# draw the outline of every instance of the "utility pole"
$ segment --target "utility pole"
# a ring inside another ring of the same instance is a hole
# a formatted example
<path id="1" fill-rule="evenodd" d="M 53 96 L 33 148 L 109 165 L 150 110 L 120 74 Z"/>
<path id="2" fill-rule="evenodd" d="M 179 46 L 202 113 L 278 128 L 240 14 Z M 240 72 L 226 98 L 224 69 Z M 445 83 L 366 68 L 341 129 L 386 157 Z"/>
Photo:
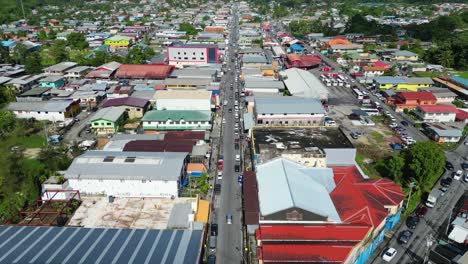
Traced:
<path id="1" fill-rule="evenodd" d="M 409 202 L 411 198 L 412 191 L 415 185 L 415 182 L 411 182 L 409 185 L 410 189 L 410 191 L 408 199 L 406 205 L 406 209 L 408 208 L 409 204 Z"/>
<path id="2" fill-rule="evenodd" d="M 450 226 L 453 210 L 453 208 L 451 208 L 449 216 L 447 225 L 445 233 L 446 236 L 448 233 L 448 231 Z"/>
<path id="3" fill-rule="evenodd" d="M 23 0 L 20 0 L 22 11 L 24 20 L 26 21 L 25 13 L 24 9 Z"/>

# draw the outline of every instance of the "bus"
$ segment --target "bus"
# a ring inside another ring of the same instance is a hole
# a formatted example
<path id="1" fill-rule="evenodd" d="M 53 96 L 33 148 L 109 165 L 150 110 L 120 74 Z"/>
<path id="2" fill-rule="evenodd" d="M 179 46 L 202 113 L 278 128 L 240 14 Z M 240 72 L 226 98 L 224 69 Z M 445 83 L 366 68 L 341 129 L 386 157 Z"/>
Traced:
<path id="1" fill-rule="evenodd" d="M 356 99 L 362 100 L 364 95 L 362 93 L 359 89 L 355 88 L 353 90 L 353 94 L 358 98 Z"/>
<path id="2" fill-rule="evenodd" d="M 361 108 L 360 110 L 364 111 L 365 112 L 370 116 L 380 115 L 380 113 L 378 109 L 370 108 Z"/>

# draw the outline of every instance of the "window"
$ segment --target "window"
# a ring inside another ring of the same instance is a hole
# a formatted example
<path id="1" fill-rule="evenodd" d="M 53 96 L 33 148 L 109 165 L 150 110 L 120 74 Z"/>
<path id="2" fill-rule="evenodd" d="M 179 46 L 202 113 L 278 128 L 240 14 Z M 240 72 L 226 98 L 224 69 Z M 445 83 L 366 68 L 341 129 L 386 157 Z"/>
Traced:
<path id="1" fill-rule="evenodd" d="M 185 51 L 184 54 L 185 55 L 187 55 Z"/>
<path id="2" fill-rule="evenodd" d="M 200 57 L 200 60 L 205 60 L 205 58 L 204 57 Z"/>
<path id="3" fill-rule="evenodd" d="M 194 57 L 192 57 L 192 60 L 196 60 L 196 58 Z"/>
<path id="4" fill-rule="evenodd" d="M 103 162 L 113 162 L 113 161 L 115 157 L 116 156 L 108 156 L 104 158 Z"/>
<path id="5" fill-rule="evenodd" d="M 137 157 L 126 157 L 125 162 L 128 163 L 134 163 L 136 158 Z"/>
<path id="6" fill-rule="evenodd" d="M 48 114 L 47 110 L 45 113 L 46 114 Z"/>
<path id="7" fill-rule="evenodd" d="M 180 55 L 180 52 L 178 52 L 178 55 Z"/>
<path id="8" fill-rule="evenodd" d="M 40 114 L 42 112 L 39 111 L 36 113 Z"/>
<path id="9" fill-rule="evenodd" d="M 125 180 L 123 179 L 121 179 L 120 182 L 125 182 Z"/>
<path id="10" fill-rule="evenodd" d="M 195 55 L 195 52 L 193 52 L 193 55 Z"/>
<path id="11" fill-rule="evenodd" d="M 137 111 L 140 112 L 141 110 L 141 108 L 137 108 Z"/>
<path id="12" fill-rule="evenodd" d="M 109 126 L 113 125 L 109 122 L 105 123 Z"/>
<path id="13" fill-rule="evenodd" d="M 95 126 L 99 126 L 99 122 L 94 122 L 93 125 Z"/>
<path id="14" fill-rule="evenodd" d="M 204 55 L 204 52 L 201 52 L 201 55 Z"/>
<path id="15" fill-rule="evenodd" d="M 184 60 L 188 60 L 188 57 L 184 57 Z"/>

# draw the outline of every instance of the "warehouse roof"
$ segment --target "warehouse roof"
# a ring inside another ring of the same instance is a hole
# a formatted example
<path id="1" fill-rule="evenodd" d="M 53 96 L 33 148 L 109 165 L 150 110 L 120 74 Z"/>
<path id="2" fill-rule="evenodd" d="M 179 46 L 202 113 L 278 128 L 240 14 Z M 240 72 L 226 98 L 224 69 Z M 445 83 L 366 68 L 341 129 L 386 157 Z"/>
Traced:
<path id="1" fill-rule="evenodd" d="M 261 236 L 262 242 L 274 241 L 307 242 L 305 241 L 314 242 L 338 241 L 357 242 L 362 241 L 367 235 L 371 227 L 367 225 L 353 225 L 341 224 L 337 225 L 329 224 L 316 224 L 314 225 L 276 225 L 272 226 L 262 225 L 258 231 Z"/>
<path id="2" fill-rule="evenodd" d="M 73 102 L 72 100 L 49 100 L 51 101 L 18 102 L 11 102 L 6 108 L 6 110 L 17 111 L 29 111 L 52 112 L 65 112 L 66 110 Z"/>
<path id="3" fill-rule="evenodd" d="M 64 71 L 71 68 L 76 66 L 78 64 L 74 62 L 62 62 L 48 67 L 44 69 L 45 72 L 52 71 Z"/>
<path id="4" fill-rule="evenodd" d="M 4 226 L 0 226 L 0 238 L 3 243 L 0 246 L 1 255 L 0 263 L 123 263 L 199 263 L 203 235 L 201 230 L 179 230 L 121 229 L 99 228 L 51 227 Z"/>
<path id="5" fill-rule="evenodd" d="M 97 120 L 106 120 L 110 121 L 115 122 L 124 114 L 125 110 L 125 109 L 117 107 L 106 107 L 108 108 L 103 108 L 98 110 L 90 120 L 90 122 L 93 122 Z"/>
<path id="6" fill-rule="evenodd" d="M 294 97 L 279 97 L 277 98 L 255 98 L 255 106 L 257 114 L 281 114 L 285 113 L 290 114 L 324 114 L 326 113 L 320 101 L 313 99 L 302 98 Z"/>
<path id="7" fill-rule="evenodd" d="M 211 121 L 211 111 L 184 110 L 154 110 L 147 112 L 144 116 L 142 120 L 144 122 L 155 122 L 160 121 L 164 122 L 169 120 L 176 121 L 182 120 L 187 121 Z"/>
<path id="8" fill-rule="evenodd" d="M 164 80 L 165 85 L 178 85 L 193 86 L 197 86 L 208 85 L 212 83 L 211 79 L 193 78 L 168 78 Z"/>
<path id="9" fill-rule="evenodd" d="M 116 98 L 107 100 L 103 103 L 102 107 L 125 106 L 140 107 L 142 108 L 144 107 L 148 104 L 148 100 L 136 97 L 129 96 L 129 97 Z"/>
<path id="10" fill-rule="evenodd" d="M 182 91 L 176 90 L 159 90 L 161 91 L 156 91 L 156 100 L 184 100 L 189 99 L 198 100 L 200 99 L 211 100 L 211 91 L 199 90 Z"/>
<path id="11" fill-rule="evenodd" d="M 141 64 L 137 65 L 123 64 L 118 69 L 116 73 L 116 78 L 125 78 L 148 79 L 164 79 L 168 77 L 172 71 L 174 67 L 169 65 L 159 64 Z"/>
<path id="12" fill-rule="evenodd" d="M 312 98 L 322 100 L 328 100 L 329 91 L 323 84 L 320 80 L 311 73 L 307 71 L 295 68 L 291 68 L 284 71 L 286 73 L 287 77 L 284 82 L 291 95 L 296 96 L 307 98 Z"/>
<path id="13" fill-rule="evenodd" d="M 244 85 L 246 89 L 253 89 L 257 88 L 264 89 L 284 89 L 284 83 L 280 81 L 273 80 L 264 78 L 246 78 L 245 81 L 245 85 Z"/>
<path id="14" fill-rule="evenodd" d="M 242 57 L 242 62 L 245 63 L 262 63 L 266 64 L 268 62 L 265 56 L 257 55 L 246 55 Z"/>
<path id="15" fill-rule="evenodd" d="M 183 168 L 185 159 L 189 153 L 161 152 L 131 152 L 109 151 L 88 151 L 75 159 L 65 173 L 65 178 L 70 179 L 109 179 L 146 180 L 177 181 Z"/>
<path id="16" fill-rule="evenodd" d="M 260 211 L 263 216 L 270 215 L 285 210 L 293 208 L 300 208 L 309 212 L 325 217 L 334 222 L 341 222 L 340 218 L 331 198 L 329 193 L 335 188 L 332 169 L 326 168 L 308 168 L 295 162 L 282 158 L 277 158 L 257 166 L 258 195 L 260 203 Z M 310 203 L 309 199 L 313 194 L 315 203 Z"/>

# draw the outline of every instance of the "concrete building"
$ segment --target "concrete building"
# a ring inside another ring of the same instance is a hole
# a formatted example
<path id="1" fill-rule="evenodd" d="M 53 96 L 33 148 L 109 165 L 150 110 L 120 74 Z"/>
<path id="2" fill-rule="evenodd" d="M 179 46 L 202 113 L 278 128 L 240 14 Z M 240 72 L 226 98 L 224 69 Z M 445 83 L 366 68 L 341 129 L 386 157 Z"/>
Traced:
<path id="1" fill-rule="evenodd" d="M 146 113 L 143 118 L 141 122 L 145 133 L 153 133 L 157 131 L 164 130 L 210 130 L 212 125 L 211 122 L 211 111 L 187 110 L 153 110 Z"/>
<path id="2" fill-rule="evenodd" d="M 317 126 L 322 125 L 326 112 L 319 100 L 293 97 L 278 97 L 276 98 L 255 98 L 255 116 L 257 125 L 274 126 Z"/>
<path id="3" fill-rule="evenodd" d="M 100 194 L 109 195 L 120 197 L 179 197 L 182 186 L 182 182 L 185 178 L 185 166 L 188 153 L 160 152 L 124 152 L 102 151 L 88 151 L 75 159 L 65 173 L 64 176 L 69 182 L 69 186 L 74 190 L 78 190 L 82 193 L 95 195 Z"/>
<path id="4" fill-rule="evenodd" d="M 118 107 L 109 107 L 98 110 L 90 120 L 91 127 L 97 135 L 101 135 L 112 134 L 116 132 L 123 124 L 125 117 L 124 113 L 126 109 Z"/>
<path id="5" fill-rule="evenodd" d="M 156 110 L 189 110 L 206 111 L 210 111 L 214 106 L 212 99 L 212 92 L 203 90 L 161 90 L 156 92 L 156 101 L 155 106 Z"/>
<path id="6" fill-rule="evenodd" d="M 414 112 L 424 122 L 454 122 L 458 111 L 456 107 L 452 105 L 425 105 L 423 106 L 421 105 L 416 108 Z"/>
<path id="7" fill-rule="evenodd" d="M 126 111 L 128 118 L 132 119 L 137 118 L 142 118 L 145 112 L 150 108 L 150 104 L 148 100 L 140 98 L 129 96 L 130 97 L 125 97 L 119 98 L 109 99 L 103 103 L 102 107 L 104 108 L 111 107 L 116 107 L 124 109 Z"/>
<path id="8" fill-rule="evenodd" d="M 207 45 L 199 44 L 176 44 L 178 45 L 168 46 L 167 49 L 167 58 L 168 64 L 181 66 L 184 65 L 191 65 L 214 64 L 218 64 L 218 46 L 214 45 L 206 44 Z"/>
<path id="9" fill-rule="evenodd" d="M 377 88 L 382 89 L 393 89 L 398 90 L 417 91 L 422 88 L 427 88 L 433 85 L 434 83 L 431 78 L 421 77 L 377 77 L 373 79 Z"/>
<path id="10" fill-rule="evenodd" d="M 25 119 L 29 119 L 33 118 L 37 120 L 47 120 L 53 122 L 64 121 L 77 115 L 80 111 L 80 106 L 78 101 L 68 100 L 52 100 L 48 101 L 34 101 L 12 102 L 4 109 L 12 111 L 17 118 Z"/>

